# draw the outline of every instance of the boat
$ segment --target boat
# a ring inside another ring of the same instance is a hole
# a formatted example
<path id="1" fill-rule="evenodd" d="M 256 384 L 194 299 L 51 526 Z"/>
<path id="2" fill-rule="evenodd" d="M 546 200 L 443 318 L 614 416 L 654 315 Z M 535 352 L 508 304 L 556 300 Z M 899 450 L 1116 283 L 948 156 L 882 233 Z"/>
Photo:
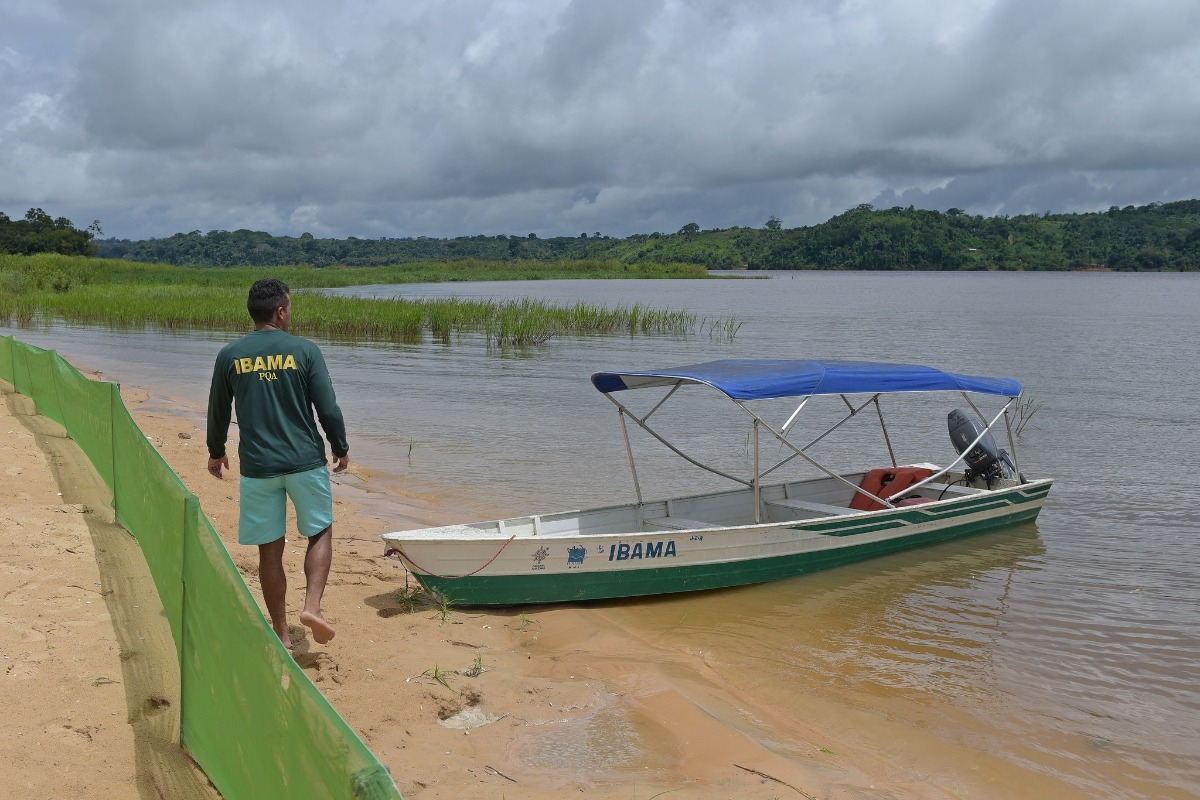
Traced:
<path id="1" fill-rule="evenodd" d="M 503 606 L 588 601 L 714 589 L 773 581 L 1034 521 L 1051 489 L 1052 479 L 1027 480 L 1019 468 L 1014 430 L 1019 424 L 1021 385 L 1016 380 L 951 373 L 921 365 L 839 360 L 731 359 L 650 371 L 600 372 L 590 376 L 594 387 L 616 405 L 633 479 L 634 503 L 383 533 L 385 554 L 398 557 L 425 590 L 459 606 Z M 675 404 L 691 415 L 700 389 L 746 412 L 746 474 L 741 476 L 692 455 L 658 423 Z M 957 457 L 942 467 L 930 462 L 899 463 L 895 454 L 896 425 L 885 422 L 881 398 L 888 397 L 889 418 L 896 398 L 930 395 L 964 399 L 947 414 L 947 429 Z M 735 484 L 732 488 L 655 501 L 643 498 L 630 430 L 646 435 L 691 465 Z M 817 460 L 814 447 L 832 434 L 860 428 L 864 418 L 886 446 L 884 463 L 850 463 L 855 471 L 842 471 Z M 812 414 L 810 401 L 836 404 L 823 410 L 820 434 L 803 444 L 797 441 L 801 414 Z M 772 425 L 762 403 L 790 414 L 782 425 Z M 998 448 L 992 432 L 1003 422 L 1009 449 Z M 805 472 L 794 479 L 774 477 L 784 467 Z"/>

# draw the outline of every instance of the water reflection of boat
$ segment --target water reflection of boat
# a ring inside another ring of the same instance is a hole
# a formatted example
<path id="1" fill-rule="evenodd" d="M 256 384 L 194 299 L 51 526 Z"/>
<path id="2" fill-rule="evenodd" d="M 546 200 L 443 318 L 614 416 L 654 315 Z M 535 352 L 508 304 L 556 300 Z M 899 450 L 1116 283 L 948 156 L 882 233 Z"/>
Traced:
<path id="1" fill-rule="evenodd" d="M 824 615 L 823 605 L 845 625 L 853 617 L 861 615 L 866 625 L 879 620 L 887 609 L 921 602 L 920 598 L 954 591 L 987 607 L 1005 605 L 1013 581 L 1020 572 L 1041 570 L 1046 546 L 1035 524 L 1024 524 L 946 543 L 935 548 L 895 553 L 885 561 L 851 564 L 836 572 L 808 576 L 803 580 L 741 589 L 737 603 L 733 608 L 721 591 L 689 598 L 691 614 L 704 617 L 703 611 L 711 602 L 715 615 L 725 617 L 732 624 L 744 625 L 752 617 L 757 623 L 777 616 L 785 627 L 794 625 L 794 619 Z M 670 603 L 671 595 L 655 598 L 655 603 Z"/>
<path id="2" fill-rule="evenodd" d="M 916 365 L 837 361 L 728 360 L 664 370 L 596 373 L 592 384 L 617 406 L 634 476 L 637 503 L 383 534 L 387 551 L 398 555 L 426 589 L 468 605 L 505 605 L 637 596 L 734 586 L 776 580 L 1005 527 L 1036 518 L 1053 481 L 1026 481 L 1017 469 L 1008 411 L 1021 389 L 1016 380 L 960 375 Z M 754 465 L 749 478 L 738 477 L 694 459 L 650 424 L 679 392 L 699 386 L 715 389 L 749 416 Z M 946 468 L 926 463 L 899 466 L 879 402 L 879 396 L 926 392 L 959 392 L 976 413 L 951 412 L 950 433 L 960 456 Z M 691 464 L 739 484 L 742 488 L 656 501 L 643 500 L 629 436 L 630 422 Z M 890 456 L 890 466 L 854 472 L 837 472 L 818 462 L 807 450 L 867 409 L 874 411 Z M 847 413 L 807 445 L 795 444 L 788 435 L 810 398 L 839 397 Z M 799 401 L 787 421 L 776 429 L 750 406 L 755 401 L 794 397 Z M 769 483 L 763 479 L 797 458 L 823 473 L 822 477 Z M 628 390 L 659 390 L 663 395 L 647 414 L 636 414 L 616 395 Z M 770 466 L 761 463 L 760 438 L 777 439 L 787 455 Z M 1003 408 L 988 420 L 973 402 L 978 395 L 1006 398 Z M 1003 417 L 1013 455 L 996 447 L 989 430 Z"/>
<path id="3" fill-rule="evenodd" d="M 705 664 L 721 673 L 720 681 L 746 689 L 775 708 L 801 711 L 811 692 L 836 693 L 851 703 L 862 699 L 863 693 L 919 691 L 945 695 L 977 694 L 993 685 L 997 655 L 1025 645 L 1008 639 L 1027 617 L 1028 582 L 1020 574 L 1042 570 L 1046 546 L 1033 523 L 1015 527 L 835 570 L 772 584 L 687 595 L 666 595 L 634 602 L 614 601 L 605 605 L 605 617 L 639 641 L 652 642 L 666 653 L 702 652 L 711 656 Z M 1016 622 L 1009 617 L 1015 601 L 1018 607 Z M 744 676 L 752 676 L 752 687 L 741 684 Z M 778 693 L 768 687 L 788 687 Z M 736 601 L 727 593 L 737 591 Z"/>
<path id="4" fill-rule="evenodd" d="M 1012 645 L 999 644 L 1016 623 L 1008 618 L 1015 591 L 1020 596 L 1021 572 L 1039 569 L 1045 546 L 1033 525 L 1026 525 L 944 545 L 927 551 L 904 553 L 888 559 L 885 570 L 865 563 L 809 580 L 789 582 L 772 598 L 765 592 L 747 592 L 737 603 L 755 613 L 752 630 L 774 644 L 788 665 L 777 668 L 791 676 L 824 672 L 853 693 L 866 684 L 950 694 L 983 689 L 997 653 Z M 742 626 L 751 618 L 739 610 Z"/>

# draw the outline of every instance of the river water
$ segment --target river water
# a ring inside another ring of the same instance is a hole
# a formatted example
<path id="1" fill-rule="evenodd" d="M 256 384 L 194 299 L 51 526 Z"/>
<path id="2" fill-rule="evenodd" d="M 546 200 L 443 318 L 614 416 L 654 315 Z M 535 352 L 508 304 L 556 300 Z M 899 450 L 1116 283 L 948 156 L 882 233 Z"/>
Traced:
<path id="1" fill-rule="evenodd" d="M 537 297 L 560 302 L 686 309 L 707 320 L 734 315 L 743 323 L 736 335 L 620 336 L 556 340 L 530 350 L 496 351 L 477 335 L 407 344 L 321 341 L 348 424 L 353 457 L 393 485 L 444 494 L 465 519 L 581 507 L 631 500 L 632 486 L 614 408 L 587 381 L 594 370 L 649 368 L 731 357 L 833 357 L 929 363 L 953 371 L 1016 377 L 1042 406 L 1017 442 L 1023 473 L 1057 480 L 1037 523 L 787 581 L 735 590 L 608 604 L 593 609 L 641 639 L 679 652 L 697 652 L 732 688 L 889 760 L 911 766 L 947 792 L 965 797 L 1200 798 L 1200 518 L 1194 464 L 1200 453 L 1196 421 L 1199 276 L 1174 274 L 882 273 L 805 272 L 713 281 L 547 281 L 353 288 L 337 292 L 380 296 Z M 204 404 L 214 352 L 234 334 L 93 329 L 54 324 L 5 331 L 125 382 L 151 386 L 196 407 Z M 652 467 L 640 474 L 647 497 L 694 490 L 694 472 L 666 470 L 670 461 L 639 445 Z M 699 407 L 681 430 L 735 462 L 746 454 Z M 929 409 L 918 437 L 937 446 L 900 460 L 950 460 L 943 404 Z"/>

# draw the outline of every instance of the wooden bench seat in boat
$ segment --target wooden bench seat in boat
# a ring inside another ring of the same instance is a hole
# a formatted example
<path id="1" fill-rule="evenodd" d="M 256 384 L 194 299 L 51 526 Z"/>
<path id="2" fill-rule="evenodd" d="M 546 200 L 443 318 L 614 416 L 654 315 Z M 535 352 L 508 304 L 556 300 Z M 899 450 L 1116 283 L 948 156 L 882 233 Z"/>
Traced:
<path id="1" fill-rule="evenodd" d="M 802 511 L 814 513 L 823 516 L 846 515 L 856 512 L 846 507 L 829 504 L 792 499 L 781 499 L 779 500 L 764 501 L 764 505 L 769 509 L 773 507 L 781 509 L 781 516 L 787 517 L 791 511 Z"/>
<path id="2" fill-rule="evenodd" d="M 672 516 L 665 517 L 647 518 L 643 520 L 644 526 L 674 530 L 711 529 L 721 527 L 717 524 Z"/>

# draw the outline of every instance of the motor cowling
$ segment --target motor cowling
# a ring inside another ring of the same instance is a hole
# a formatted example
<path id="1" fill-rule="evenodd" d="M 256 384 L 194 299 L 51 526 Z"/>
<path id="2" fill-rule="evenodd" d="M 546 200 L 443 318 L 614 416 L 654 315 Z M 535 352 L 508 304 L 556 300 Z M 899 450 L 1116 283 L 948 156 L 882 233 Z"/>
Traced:
<path id="1" fill-rule="evenodd" d="M 967 479 L 983 478 L 989 485 L 1004 475 L 1004 464 L 1013 469 L 1012 463 L 1007 452 L 997 447 L 995 440 L 983 424 L 960 409 L 954 409 L 948 416 L 948 427 L 951 440 L 958 454 L 963 456 L 968 467 Z"/>

